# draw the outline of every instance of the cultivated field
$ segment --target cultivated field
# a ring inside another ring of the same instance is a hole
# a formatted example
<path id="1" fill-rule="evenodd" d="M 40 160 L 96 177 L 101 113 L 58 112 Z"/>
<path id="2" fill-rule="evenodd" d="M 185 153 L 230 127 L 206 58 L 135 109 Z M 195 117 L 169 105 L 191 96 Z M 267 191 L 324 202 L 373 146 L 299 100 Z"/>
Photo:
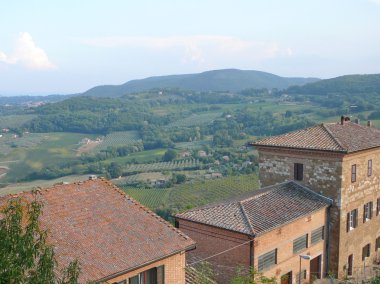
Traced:
<path id="1" fill-rule="evenodd" d="M 200 163 L 198 159 L 185 159 L 183 160 L 179 160 L 168 162 L 162 162 L 147 164 L 133 164 L 126 167 L 124 171 L 128 173 L 131 172 L 152 172 L 157 171 L 172 170 L 183 169 L 192 168 L 197 166 L 201 164 Z"/>
<path id="2" fill-rule="evenodd" d="M 25 123 L 31 120 L 37 116 L 34 115 L 9 115 L 5 116 L 0 116 L 0 129 L 7 128 L 16 128 L 20 127 Z"/>
<path id="3" fill-rule="evenodd" d="M 185 127 L 202 125 L 211 123 L 214 120 L 220 117 L 222 113 L 208 112 L 207 113 L 193 114 L 188 117 L 176 121 L 169 124 L 168 125 L 167 127 Z"/>
<path id="4" fill-rule="evenodd" d="M 142 142 L 137 131 L 123 131 L 121 132 L 115 132 L 111 133 L 104 137 L 101 143 L 96 147 L 95 146 L 95 151 L 100 151 L 108 148 L 109 147 L 114 147 L 121 146 L 132 145 L 138 142 Z"/>
<path id="5" fill-rule="evenodd" d="M 142 189 L 131 188 L 125 187 L 124 189 L 127 193 L 146 206 L 153 210 L 169 210 L 176 212 L 190 208 L 234 197 L 254 190 L 258 188 L 258 179 L 256 174 L 232 176 L 214 180 L 207 180 L 184 184 L 165 189 L 156 188 Z"/>

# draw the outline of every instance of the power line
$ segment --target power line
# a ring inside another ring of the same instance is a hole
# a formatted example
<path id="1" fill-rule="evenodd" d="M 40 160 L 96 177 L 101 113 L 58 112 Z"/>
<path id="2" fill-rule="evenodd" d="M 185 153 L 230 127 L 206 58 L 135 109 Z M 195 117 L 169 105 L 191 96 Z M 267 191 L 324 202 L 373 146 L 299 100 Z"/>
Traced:
<path id="1" fill-rule="evenodd" d="M 253 241 L 254 240 L 250 240 L 246 242 L 245 242 L 233 247 L 218 253 L 213 255 L 200 260 L 194 262 L 190 264 L 187 265 L 190 266 L 191 266 L 198 263 L 209 259 L 217 256 L 232 250 L 244 245 Z"/>

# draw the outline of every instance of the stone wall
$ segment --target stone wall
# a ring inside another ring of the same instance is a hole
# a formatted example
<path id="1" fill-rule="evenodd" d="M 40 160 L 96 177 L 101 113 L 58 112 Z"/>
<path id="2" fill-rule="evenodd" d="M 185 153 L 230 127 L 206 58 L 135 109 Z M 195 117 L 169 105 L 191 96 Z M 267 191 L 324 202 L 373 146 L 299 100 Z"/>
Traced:
<path id="1" fill-rule="evenodd" d="M 380 216 L 376 216 L 377 199 L 380 198 L 380 149 L 378 150 L 371 150 L 363 151 L 351 154 L 345 156 L 343 162 L 343 180 L 342 178 L 343 188 L 341 198 L 341 222 L 340 229 L 341 233 L 340 242 L 339 269 L 339 275 L 343 277 L 346 273 L 346 269 L 349 255 L 353 254 L 353 260 L 354 272 L 363 268 L 365 264 L 368 265 L 372 264 L 377 255 L 375 248 L 375 239 L 380 236 Z M 358 226 L 354 229 L 347 232 L 347 213 L 354 209 L 358 209 Z M 371 201 L 373 202 L 372 219 L 363 223 L 364 208 L 364 204 Z M 370 244 L 371 250 L 371 256 L 363 262 L 362 259 L 362 249 L 366 244 Z M 351 183 L 351 165 L 356 164 L 356 181 Z M 372 159 L 372 175 L 368 177 L 368 160 Z"/>

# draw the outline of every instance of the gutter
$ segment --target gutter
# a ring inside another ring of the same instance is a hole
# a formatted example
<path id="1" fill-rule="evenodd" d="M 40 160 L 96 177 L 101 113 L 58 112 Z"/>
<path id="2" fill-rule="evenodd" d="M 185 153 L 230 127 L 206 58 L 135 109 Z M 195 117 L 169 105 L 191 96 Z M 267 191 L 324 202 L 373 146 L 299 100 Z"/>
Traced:
<path id="1" fill-rule="evenodd" d="M 183 249 L 175 251 L 172 253 L 144 263 L 115 273 L 107 276 L 97 280 L 93 282 L 95 283 L 100 283 L 105 282 L 112 279 L 132 271 L 143 267 L 151 264 L 169 257 L 175 255 L 184 251 Z M 185 248 L 185 251 L 189 251 L 195 249 L 196 247 L 196 245 L 194 244 Z"/>

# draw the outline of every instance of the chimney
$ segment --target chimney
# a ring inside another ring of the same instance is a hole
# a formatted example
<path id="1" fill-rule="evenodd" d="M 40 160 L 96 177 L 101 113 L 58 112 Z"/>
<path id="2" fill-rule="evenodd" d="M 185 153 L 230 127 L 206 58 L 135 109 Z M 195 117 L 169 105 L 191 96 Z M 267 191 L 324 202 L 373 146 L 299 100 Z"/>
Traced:
<path id="1" fill-rule="evenodd" d="M 349 122 L 350 121 L 350 117 L 346 116 L 341 116 L 341 125 L 344 125 L 345 122 Z"/>
<path id="2" fill-rule="evenodd" d="M 372 127 L 372 121 L 370 120 L 368 120 L 367 125 L 368 127 Z"/>

